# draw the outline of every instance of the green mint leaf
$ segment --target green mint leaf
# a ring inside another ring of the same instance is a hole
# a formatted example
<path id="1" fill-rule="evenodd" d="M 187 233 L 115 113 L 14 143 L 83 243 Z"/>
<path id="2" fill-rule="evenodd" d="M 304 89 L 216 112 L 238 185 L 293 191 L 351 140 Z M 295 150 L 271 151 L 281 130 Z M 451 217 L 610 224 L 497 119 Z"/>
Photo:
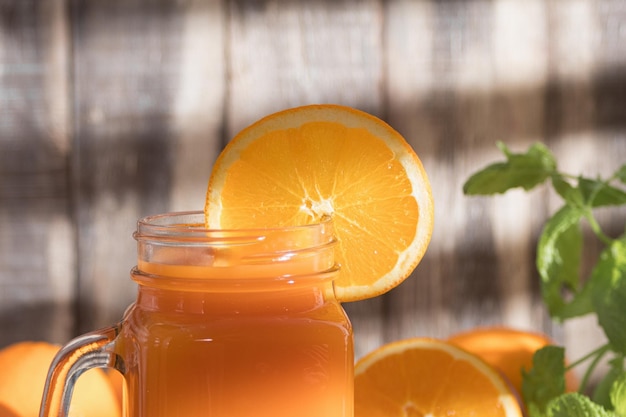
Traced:
<path id="1" fill-rule="evenodd" d="M 588 397 L 578 393 L 567 393 L 551 401 L 547 408 L 547 415 L 550 417 L 615 417 L 616 414 L 591 401 Z"/>
<path id="2" fill-rule="evenodd" d="M 508 147 L 505 143 L 501 141 L 497 141 L 496 143 L 496 147 L 504 154 L 507 159 L 508 159 L 514 154 Z"/>
<path id="3" fill-rule="evenodd" d="M 532 403 L 528 404 L 525 404 L 528 417 L 547 417 L 546 412 L 545 410 L 541 410 L 536 404 Z"/>
<path id="4" fill-rule="evenodd" d="M 615 241 L 601 253 L 600 258 L 592 273 L 590 281 L 592 303 L 597 315 L 599 324 L 603 329 L 614 351 L 626 355 L 626 236 L 622 236 L 619 240 Z"/>
<path id="5" fill-rule="evenodd" d="M 540 415 L 544 413 L 549 402 L 565 392 L 565 379 L 564 348 L 550 345 L 537 350 L 533 356 L 533 365 L 531 370 L 522 369 L 522 394 L 524 401 L 529 407 L 533 405 L 534 410 L 533 415 Z"/>
<path id="6" fill-rule="evenodd" d="M 586 314 L 592 311 L 589 292 L 580 288 L 580 269 L 582 245 L 583 240 L 580 222 L 584 212 L 580 209 L 566 204 L 550 218 L 546 223 L 540 237 L 537 252 L 537 267 L 541 280 L 541 288 L 542 296 L 552 317 L 557 320 L 561 320 Z M 567 301 L 563 291 L 569 292 L 572 299 Z"/>
<path id="7" fill-rule="evenodd" d="M 611 404 L 613 405 L 613 409 L 618 416 L 626 416 L 626 372 L 622 372 L 615 380 L 611 389 Z"/>
<path id="8" fill-rule="evenodd" d="M 610 395 L 613 384 L 624 372 L 624 362 L 622 357 L 617 357 L 608 362 L 610 367 L 603 377 L 597 385 L 592 394 L 591 399 L 604 407 L 608 410 L 613 410 L 613 404 Z"/>
<path id="9" fill-rule="evenodd" d="M 582 208 L 585 204 L 585 200 L 581 191 L 578 187 L 573 186 L 568 182 L 560 175 L 554 175 L 552 178 L 552 184 L 555 190 L 563 199 L 569 205 Z"/>
<path id="10" fill-rule="evenodd" d="M 566 203 L 575 207 L 596 207 L 622 205 L 626 203 L 626 192 L 610 185 L 604 181 L 600 180 L 595 180 L 583 177 L 578 177 L 578 185 L 574 186 L 566 181 L 561 175 L 555 174 L 552 177 L 552 184 L 556 192 L 564 199 Z"/>
<path id="11" fill-rule="evenodd" d="M 622 183 L 626 184 L 626 164 L 625 164 L 621 166 L 615 174 L 615 177 L 619 179 Z"/>
<path id="12" fill-rule="evenodd" d="M 511 189 L 520 187 L 525 190 L 529 190 L 542 183 L 556 171 L 556 161 L 551 152 L 543 145 L 539 143 L 533 144 L 525 154 L 512 153 L 503 143 L 499 141 L 498 146 L 506 156 L 506 162 L 492 164 L 470 176 L 463 186 L 463 192 L 468 195 L 488 195 L 505 192 Z"/>
<path id="13" fill-rule="evenodd" d="M 617 415 L 622 416 L 626 416 L 626 372 L 622 372 L 616 379 L 613 384 L 611 389 L 610 396 L 611 402 Z"/>
<path id="14" fill-rule="evenodd" d="M 600 180 L 594 180 L 582 177 L 580 177 L 578 183 L 585 202 L 588 206 L 596 207 L 626 204 L 626 192 L 618 188 L 611 186 L 605 182 Z"/>

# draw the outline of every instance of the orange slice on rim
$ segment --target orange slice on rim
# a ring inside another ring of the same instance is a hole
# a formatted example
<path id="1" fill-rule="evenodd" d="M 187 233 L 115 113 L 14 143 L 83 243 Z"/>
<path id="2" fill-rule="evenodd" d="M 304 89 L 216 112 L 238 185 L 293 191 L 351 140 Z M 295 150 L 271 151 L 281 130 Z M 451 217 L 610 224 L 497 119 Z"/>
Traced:
<path id="1" fill-rule="evenodd" d="M 524 414 L 515 394 L 496 370 L 490 366 L 477 356 L 449 343 L 433 339 L 423 338 L 413 338 L 384 345 L 358 361 L 355 367 L 355 416 L 365 417 L 412 416 L 444 417 L 449 416 L 520 417 Z"/>
<path id="2" fill-rule="evenodd" d="M 210 228 L 251 228 L 301 225 L 316 222 L 328 215 L 333 219 L 338 244 L 336 258 L 342 269 L 335 283 L 336 296 L 341 301 L 356 301 L 376 296 L 393 288 L 409 276 L 424 255 L 431 237 L 433 225 L 433 203 L 430 185 L 420 159 L 402 136 L 382 120 L 356 109 L 335 105 L 311 105 L 283 111 L 267 116 L 241 131 L 225 148 L 214 165 L 208 188 L 205 209 L 206 225 Z"/>

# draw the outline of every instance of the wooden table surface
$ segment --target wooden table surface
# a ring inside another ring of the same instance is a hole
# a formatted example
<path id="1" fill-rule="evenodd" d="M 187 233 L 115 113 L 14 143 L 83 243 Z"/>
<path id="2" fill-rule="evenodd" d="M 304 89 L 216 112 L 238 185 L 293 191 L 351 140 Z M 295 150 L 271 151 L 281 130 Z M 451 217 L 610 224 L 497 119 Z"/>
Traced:
<path id="1" fill-rule="evenodd" d="M 438 1 L 384 0 L 268 1 L 222 0 L 0 0 L 0 347 L 19 340 L 46 340 L 63 343 L 77 334 L 117 321 L 136 293 L 128 272 L 135 262 L 135 243 L 131 236 L 138 217 L 167 211 L 201 209 L 211 165 L 224 144 L 243 127 L 269 112 L 303 104 L 332 102 L 357 107 L 385 119 L 408 139 L 421 157 L 432 183 L 436 207 L 435 233 L 425 259 L 406 282 L 383 297 L 345 305 L 355 327 L 357 357 L 387 341 L 418 335 L 442 337 L 477 325 L 501 324 L 546 332 L 581 355 L 600 342 L 602 335 L 592 319 L 582 318 L 562 326 L 551 321 L 540 300 L 534 248 L 544 220 L 558 208 L 559 200 L 546 188 L 527 194 L 516 191 L 495 198 L 465 197 L 461 186 L 469 174 L 500 157 L 494 143 L 501 139 L 517 152 L 540 140 L 554 151 L 564 171 L 593 175 L 610 173 L 626 161 L 626 3 L 618 0 L 500 0 Z M 601 215 L 601 225 L 614 235 L 624 231 L 624 210 L 608 210 Z M 586 255 L 589 264 L 597 256 L 599 245 L 588 235 Z"/>

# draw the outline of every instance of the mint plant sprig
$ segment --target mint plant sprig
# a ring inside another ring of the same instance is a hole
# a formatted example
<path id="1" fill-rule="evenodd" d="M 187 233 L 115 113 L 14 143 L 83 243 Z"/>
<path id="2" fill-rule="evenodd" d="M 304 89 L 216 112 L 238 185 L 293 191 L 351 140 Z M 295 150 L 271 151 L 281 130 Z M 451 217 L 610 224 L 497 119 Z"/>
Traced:
<path id="1" fill-rule="evenodd" d="M 541 295 L 551 317 L 558 322 L 585 315 L 594 314 L 609 342 L 565 368 L 563 347 L 549 346 L 535 353 L 533 369 L 523 371 L 523 398 L 531 417 L 588 416 L 611 416 L 626 417 L 626 369 L 624 365 L 626 354 L 626 231 L 622 230 L 621 235 L 612 237 L 603 230 L 596 217 L 598 207 L 626 206 L 626 163 L 607 178 L 591 178 L 580 175 L 571 175 L 559 171 L 556 159 L 549 149 L 540 143 L 535 143 L 524 153 L 514 153 L 501 141 L 497 145 L 504 155 L 506 160 L 488 166 L 470 176 L 462 188 L 466 195 L 491 195 L 504 193 L 511 189 L 521 188 L 527 191 L 548 183 L 563 200 L 563 205 L 547 219 L 537 244 L 536 265 L 540 280 Z M 604 247 L 589 276 L 582 276 L 581 267 L 584 242 L 582 228 L 585 223 Z M 570 367 L 587 365 L 578 393 L 565 393 L 565 373 Z M 587 394 L 589 379 L 596 366 L 604 360 L 609 366 L 609 370 L 592 393 Z"/>

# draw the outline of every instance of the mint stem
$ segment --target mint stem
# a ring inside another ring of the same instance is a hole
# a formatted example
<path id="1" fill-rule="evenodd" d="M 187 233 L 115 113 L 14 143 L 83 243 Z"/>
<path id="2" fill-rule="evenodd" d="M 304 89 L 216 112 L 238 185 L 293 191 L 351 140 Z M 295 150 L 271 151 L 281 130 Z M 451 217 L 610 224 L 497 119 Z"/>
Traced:
<path id="1" fill-rule="evenodd" d="M 605 350 L 609 349 L 609 347 L 608 343 L 606 344 L 601 346 L 595 349 L 591 352 L 580 358 L 574 362 L 573 362 L 566 367 L 566 371 L 568 371 L 572 369 L 591 358 L 600 354 L 604 353 Z"/>
<path id="2" fill-rule="evenodd" d="M 584 373 L 583 378 L 580 384 L 578 392 L 580 393 L 584 393 L 586 389 L 592 374 L 602 358 L 611 348 L 610 344 L 607 343 L 591 352 L 567 367 L 566 370 L 569 370 L 575 366 L 587 360 L 592 357 L 596 356 L 595 357 Z"/>
<path id="3" fill-rule="evenodd" d="M 600 226 L 593 215 L 590 209 L 585 211 L 585 217 L 589 223 L 590 226 L 594 233 L 605 245 L 610 246 L 613 240 L 602 231 Z"/>

